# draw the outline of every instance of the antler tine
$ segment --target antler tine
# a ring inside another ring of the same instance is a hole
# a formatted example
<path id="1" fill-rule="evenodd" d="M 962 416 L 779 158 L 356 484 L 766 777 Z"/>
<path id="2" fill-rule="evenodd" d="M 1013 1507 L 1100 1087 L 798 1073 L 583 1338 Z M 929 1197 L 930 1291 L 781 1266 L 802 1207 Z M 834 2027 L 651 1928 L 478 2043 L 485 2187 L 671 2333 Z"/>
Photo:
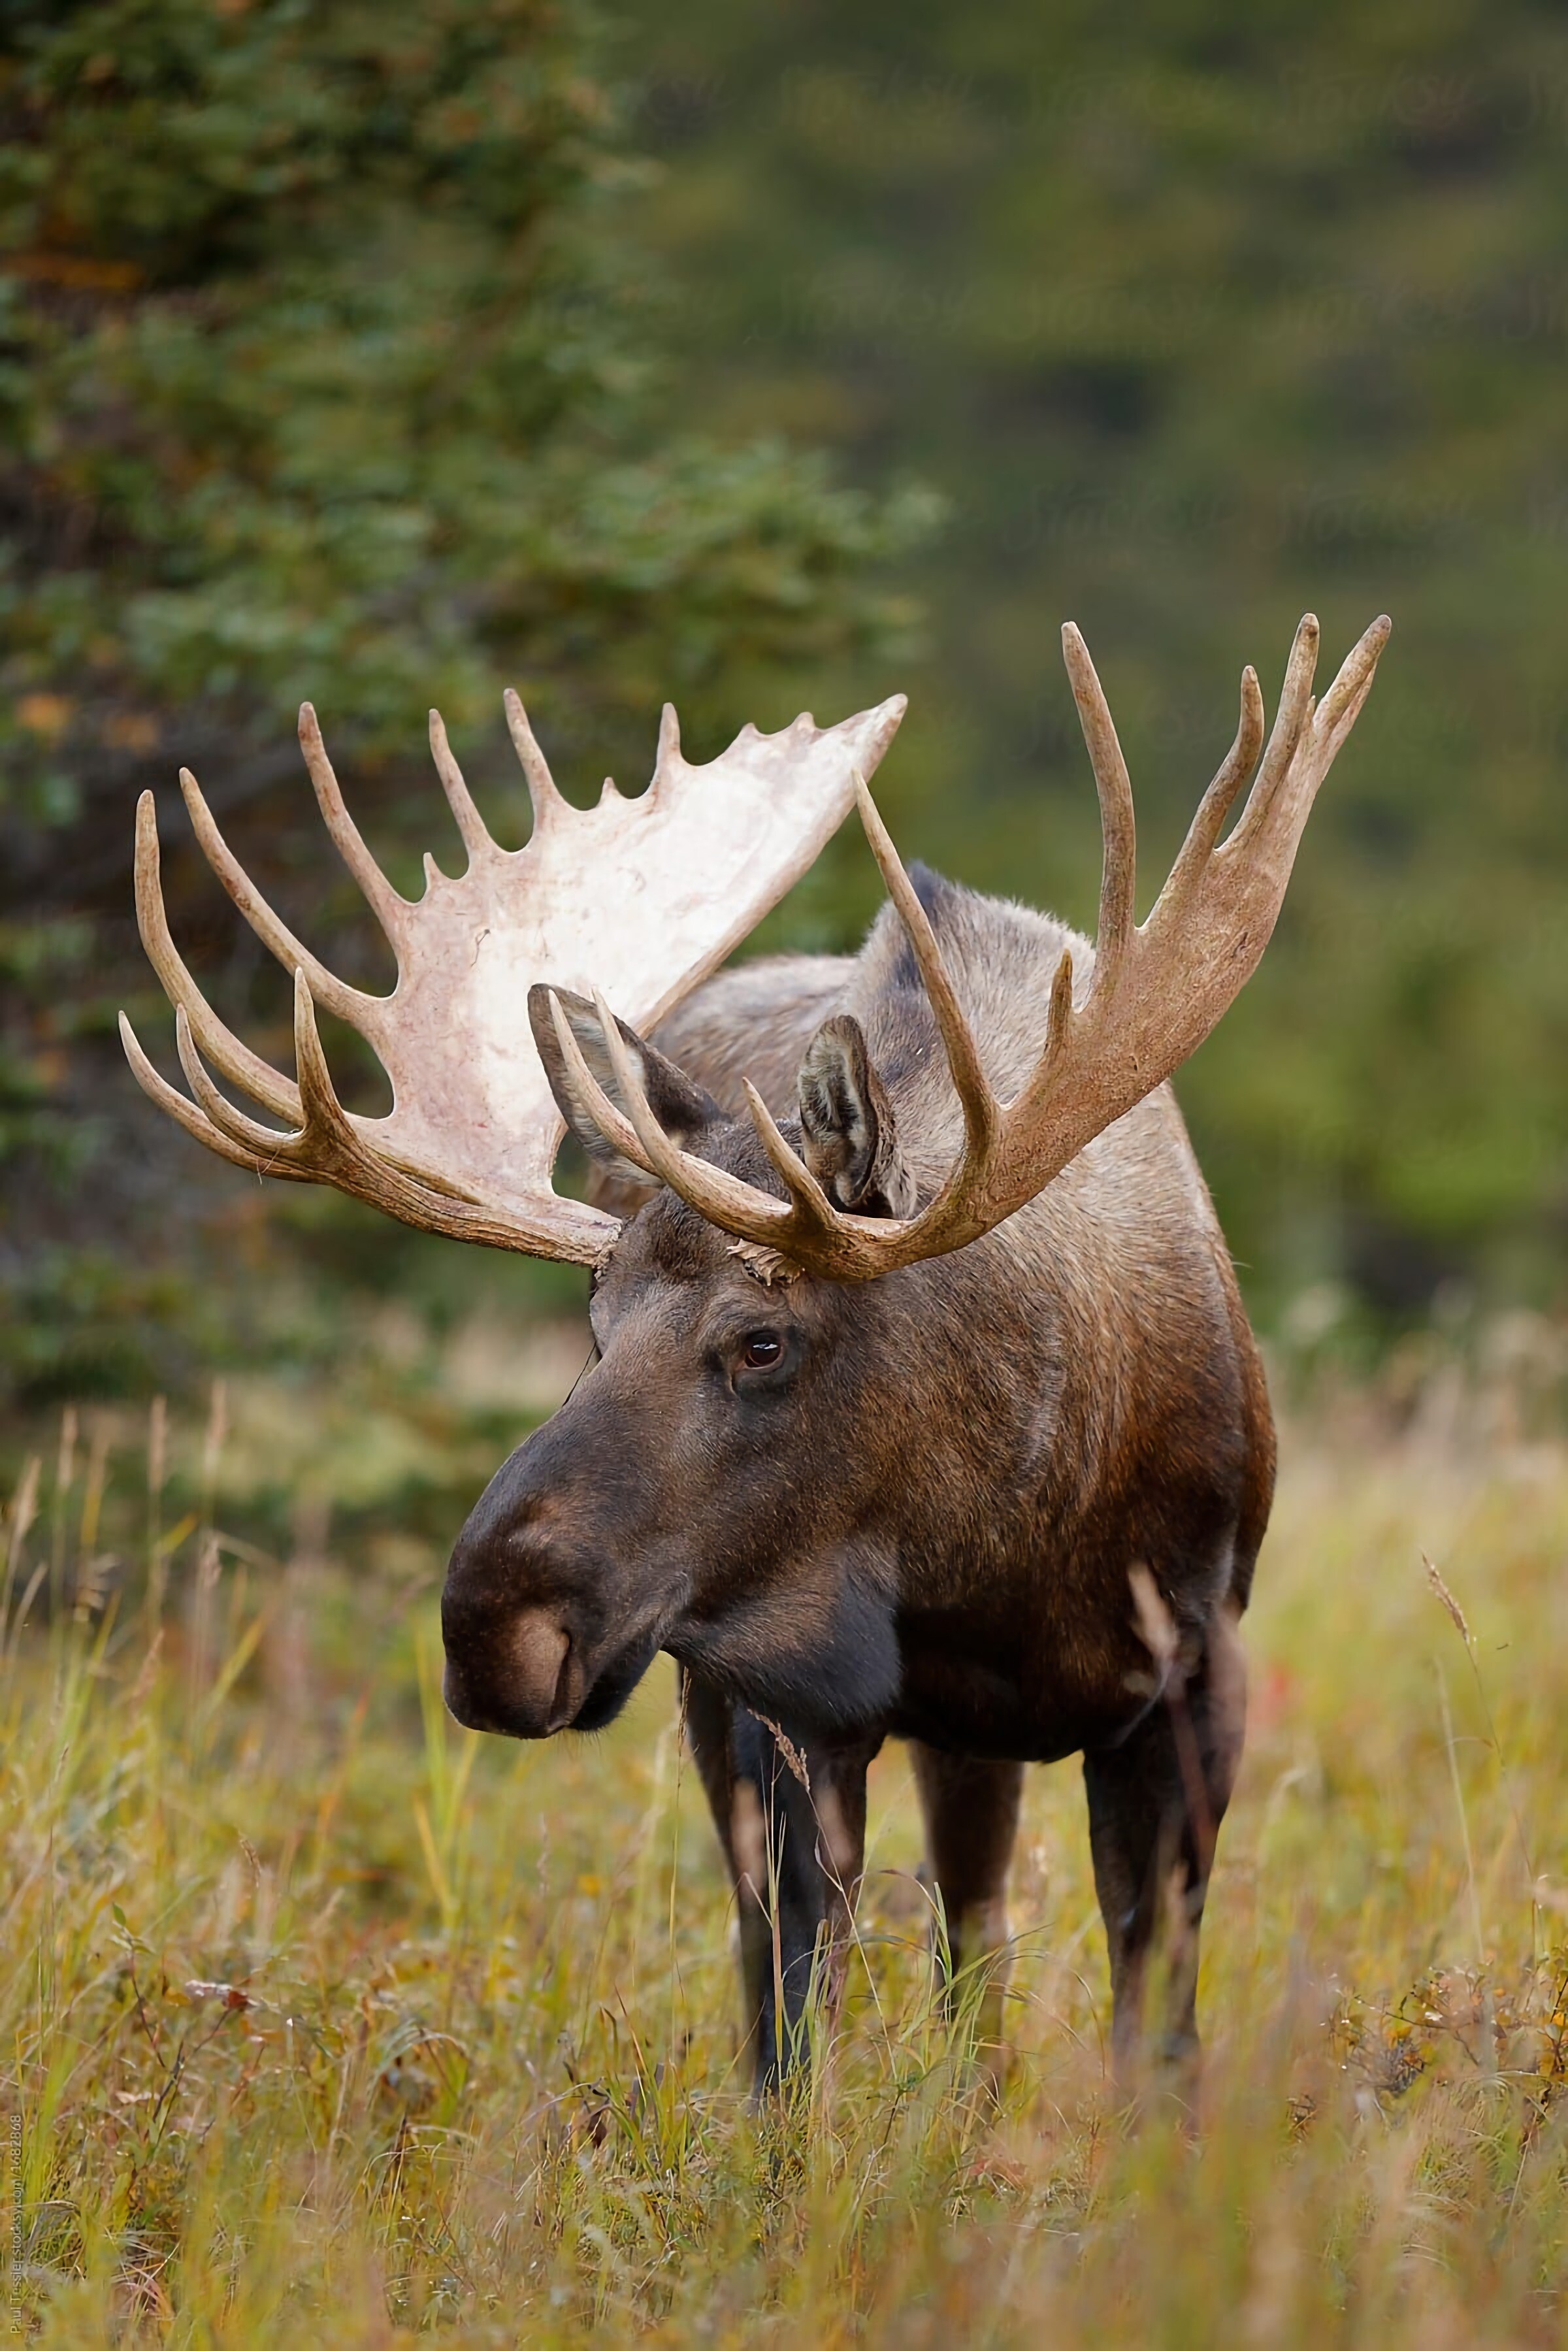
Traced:
<path id="1" fill-rule="evenodd" d="M 1047 1037 L 1041 1059 L 1047 1065 L 1062 1047 L 1074 1009 L 1073 998 L 1074 971 L 1071 951 L 1063 950 L 1054 976 L 1048 1008 Z"/>
<path id="2" fill-rule="evenodd" d="M 375 861 L 347 809 L 311 703 L 301 704 L 298 720 L 298 737 L 324 823 L 345 863 L 395 952 L 408 903 L 396 892 Z"/>
<path id="3" fill-rule="evenodd" d="M 1063 656 L 1096 783 L 1102 820 L 1103 860 L 1093 987 L 1097 993 L 1108 993 L 1124 960 L 1135 923 L 1135 821 L 1129 776 L 1107 702 L 1083 638 L 1074 623 L 1066 622 L 1061 631 Z"/>
<path id="4" fill-rule="evenodd" d="M 441 714 L 433 707 L 429 713 L 429 737 L 433 758 L 447 802 L 472 864 L 491 851 L 495 845 L 453 754 Z"/>
<path id="5" fill-rule="evenodd" d="M 162 898 L 156 806 L 152 791 L 144 791 L 139 799 L 136 824 L 134 878 L 138 926 L 143 946 L 171 1004 L 185 1009 L 201 1048 L 226 1077 L 277 1116 L 298 1121 L 302 1114 L 298 1089 L 231 1032 L 207 1004 L 173 943 Z"/>
<path id="6" fill-rule="evenodd" d="M 683 1200 L 736 1236 L 777 1245 L 781 1231 L 794 1223 L 790 1210 L 748 1184 L 681 1149 L 665 1133 L 653 1110 L 614 1017 L 601 993 L 595 989 L 592 997 L 610 1060 L 638 1140 L 653 1172 Z"/>
<path id="7" fill-rule="evenodd" d="M 742 1080 L 743 1091 L 752 1122 L 771 1164 L 783 1181 L 801 1216 L 823 1232 L 831 1232 L 834 1207 L 815 1176 L 782 1134 L 762 1098 L 749 1080 Z"/>
<path id="8" fill-rule="evenodd" d="M 1257 776 L 1236 828 L 1219 853 L 1228 858 L 1245 852 L 1268 820 L 1312 716 L 1312 687 L 1320 642 L 1317 616 L 1307 612 L 1298 625 L 1287 663 L 1276 716 Z"/>
<path id="9" fill-rule="evenodd" d="M 580 1101 L 606 1141 L 618 1152 L 654 1181 L 660 1180 L 658 1172 L 629 1119 L 612 1102 L 593 1076 L 554 990 L 548 994 L 552 1025 Z"/>
<path id="10" fill-rule="evenodd" d="M 274 1173 L 285 1167 L 314 1178 L 326 1162 L 344 1155 L 357 1161 L 368 1157 L 336 1095 L 321 1044 L 308 978 L 302 967 L 294 972 L 294 1026 L 297 1062 L 300 1073 L 301 1121 L 297 1132 L 278 1133 L 236 1111 L 213 1083 L 197 1054 L 183 1008 L 176 1009 L 176 1047 L 183 1071 L 203 1111 L 222 1134 L 250 1152 L 262 1172 Z"/>
<path id="11" fill-rule="evenodd" d="M 594 998 L 612 1066 L 627 1102 L 630 1118 L 616 1108 L 593 1076 L 553 990 L 549 998 L 552 1024 L 580 1101 L 611 1145 L 730 1235 L 782 1249 L 788 1245 L 796 1224 L 789 1207 L 725 1172 L 682 1151 L 660 1127 L 632 1068 L 612 1013 L 599 996 Z"/>
<path id="12" fill-rule="evenodd" d="M 1238 794 L 1256 763 L 1263 738 L 1265 716 L 1260 684 L 1253 666 L 1248 664 L 1241 674 L 1239 715 L 1236 737 L 1205 794 L 1155 905 L 1142 928 L 1149 930 L 1158 914 L 1184 905 L 1215 846 Z"/>
<path id="13" fill-rule="evenodd" d="M 274 1130 L 249 1117 L 226 1101 L 207 1072 L 194 1043 L 185 1008 L 180 1005 L 175 1011 L 176 1049 L 180 1062 L 196 1102 L 213 1125 L 231 1142 L 268 1161 L 298 1137 L 297 1133 Z"/>
<path id="14" fill-rule="evenodd" d="M 685 1173 L 682 1163 L 685 1155 L 664 1131 L 652 1109 L 640 1079 L 632 1065 L 617 1021 L 601 992 L 596 987 L 591 993 L 609 1059 L 648 1169 L 676 1192 L 682 1191 Z"/>
<path id="15" fill-rule="evenodd" d="M 1048 1004 L 1045 1038 L 1037 1061 L 1015 1098 L 1000 1113 L 1001 1135 L 992 1161 L 1004 1181 L 1014 1158 L 1039 1157 L 1036 1130 L 1041 1109 L 1056 1092 L 1070 1048 L 1070 1036 L 1075 1016 L 1071 950 L 1063 950 L 1053 976 Z M 943 1187 L 926 1213 L 935 1228 L 961 1239 L 988 1228 L 998 1218 L 984 1204 L 990 1168 L 972 1166 L 967 1155 L 960 1155 Z M 944 1249 L 956 1245 L 954 1237 L 941 1242 Z"/>
<path id="16" fill-rule="evenodd" d="M 528 783 L 536 834 L 571 812 L 570 807 L 558 789 L 528 721 L 522 701 L 514 689 L 507 688 L 504 695 L 504 706 L 509 734 Z"/>
<path id="17" fill-rule="evenodd" d="M 319 1033 L 314 1000 L 306 972 L 300 967 L 294 975 L 294 1033 L 297 1064 L 308 1135 L 326 1141 L 332 1149 L 354 1159 L 369 1156 L 354 1131 L 336 1092 Z"/>
<path id="18" fill-rule="evenodd" d="M 653 780 L 649 789 L 656 792 L 665 778 L 674 763 L 681 755 L 681 739 L 678 716 L 674 704 L 666 703 L 662 706 Z"/>
<path id="19" fill-rule="evenodd" d="M 214 1127 L 197 1106 L 165 1080 L 148 1059 L 127 1016 L 122 1010 L 119 1017 L 120 1035 L 131 1071 L 142 1092 L 184 1130 L 217 1155 L 251 1172 L 259 1172 L 256 1153 L 232 1142 L 222 1131 Z M 285 1166 L 267 1171 L 292 1177 L 298 1172 Z"/>
<path id="20" fill-rule="evenodd" d="M 857 768 L 853 778 L 861 823 L 910 944 L 942 1038 L 949 1071 L 963 1110 L 968 1148 L 982 1155 L 989 1149 L 997 1126 L 998 1106 L 982 1065 L 974 1036 L 956 998 L 929 919 L 880 815 L 862 774 Z"/>
<path id="21" fill-rule="evenodd" d="M 1393 630 L 1390 617 L 1383 613 L 1368 628 L 1347 656 L 1330 688 L 1320 702 L 1312 720 L 1314 735 L 1332 742 L 1335 751 L 1355 721 L 1370 690 L 1378 661 Z"/>
<path id="22" fill-rule="evenodd" d="M 196 839 L 210 867 L 246 922 L 277 960 L 289 972 L 302 966 L 309 972 L 314 991 L 329 1009 L 367 1033 L 373 1031 L 380 1000 L 340 979 L 306 947 L 264 899 L 228 847 L 192 771 L 182 768 L 178 780 Z"/>

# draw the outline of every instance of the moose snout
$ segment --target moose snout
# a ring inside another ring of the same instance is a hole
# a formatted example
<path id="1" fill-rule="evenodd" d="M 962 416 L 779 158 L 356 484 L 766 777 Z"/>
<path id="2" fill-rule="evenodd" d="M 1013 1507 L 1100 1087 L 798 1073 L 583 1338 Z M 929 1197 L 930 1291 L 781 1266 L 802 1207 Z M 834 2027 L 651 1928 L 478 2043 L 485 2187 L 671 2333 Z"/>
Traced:
<path id="1" fill-rule="evenodd" d="M 612 1611 L 606 1604 L 607 1574 L 592 1554 L 561 1542 L 549 1503 L 525 1494 L 485 1498 L 465 1528 L 450 1561 L 442 1599 L 442 1625 L 446 1660 L 444 1691 L 448 1710 L 465 1727 L 524 1739 L 541 1739 L 578 1724 L 586 1706 L 591 1721 L 596 1686 L 617 1643 Z"/>
<path id="2" fill-rule="evenodd" d="M 586 1626 L 575 1600 L 572 1576 L 549 1537 L 548 1500 L 522 1475 L 523 1455 L 517 1455 L 497 1475 L 464 1527 L 451 1556 L 442 1598 L 442 1625 L 446 1660 L 444 1692 L 448 1709 L 464 1727 L 528 1739 L 547 1737 L 570 1723 L 585 1695 Z"/>
<path id="3" fill-rule="evenodd" d="M 578 1429 L 564 1412 L 528 1439 L 493 1479 L 458 1535 L 441 1596 L 447 1708 L 464 1726 L 525 1739 L 540 1739 L 565 1729 L 601 1729 L 617 1714 L 656 1656 L 678 1601 L 670 1578 L 653 1574 L 607 1505 L 598 1431 Z"/>
<path id="4" fill-rule="evenodd" d="M 571 1723 L 585 1692 L 580 1649 L 564 1613 L 546 1604 L 497 1613 L 481 1625 L 466 1624 L 457 1638 L 449 1624 L 444 1626 L 447 1658 L 444 1691 L 448 1709 L 465 1727 L 525 1738 L 546 1737 Z"/>

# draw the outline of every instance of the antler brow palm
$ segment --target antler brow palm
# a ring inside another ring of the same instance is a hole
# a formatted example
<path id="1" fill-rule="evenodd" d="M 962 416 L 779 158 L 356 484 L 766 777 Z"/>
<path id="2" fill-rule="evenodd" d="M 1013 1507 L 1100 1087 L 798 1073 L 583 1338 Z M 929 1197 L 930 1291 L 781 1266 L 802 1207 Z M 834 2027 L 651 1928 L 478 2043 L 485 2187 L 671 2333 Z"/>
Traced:
<path id="1" fill-rule="evenodd" d="M 718 760 L 695 767 L 682 756 L 674 710 L 665 706 L 653 781 L 643 795 L 626 799 L 607 778 L 598 807 L 578 811 L 558 791 L 517 696 L 507 695 L 507 717 L 533 803 L 533 835 L 519 852 L 501 849 L 486 828 L 434 711 L 429 732 L 437 772 L 469 859 L 456 880 L 425 859 L 425 892 L 416 903 L 402 898 L 377 865 L 347 809 L 311 706 L 302 708 L 298 737 L 326 827 L 396 954 L 398 983 L 386 998 L 349 986 L 309 952 L 263 898 L 227 846 L 193 775 L 183 769 L 181 786 L 199 843 L 223 887 L 266 946 L 294 976 L 295 1081 L 263 1061 L 213 1011 L 173 944 L 162 902 L 154 800 L 144 793 L 137 813 L 136 900 L 141 939 L 176 1013 L 176 1043 L 192 1099 L 157 1073 L 122 1013 L 120 1029 L 133 1072 L 151 1098 L 213 1152 L 242 1166 L 290 1180 L 325 1182 L 421 1228 L 542 1257 L 593 1264 L 614 1238 L 619 1220 L 554 1193 L 550 1172 L 564 1128 L 523 1013 L 530 983 L 604 981 L 634 1020 L 654 1021 L 720 963 L 810 865 L 849 810 L 856 770 L 876 766 L 905 708 L 902 695 L 826 730 L 805 716 L 772 737 L 747 727 Z M 351 1024 L 375 1050 L 393 1083 L 393 1109 L 381 1119 L 346 1113 L 334 1088 L 318 1030 L 318 1005 Z M 226 1101 L 204 1062 L 287 1126 L 268 1127 Z"/>

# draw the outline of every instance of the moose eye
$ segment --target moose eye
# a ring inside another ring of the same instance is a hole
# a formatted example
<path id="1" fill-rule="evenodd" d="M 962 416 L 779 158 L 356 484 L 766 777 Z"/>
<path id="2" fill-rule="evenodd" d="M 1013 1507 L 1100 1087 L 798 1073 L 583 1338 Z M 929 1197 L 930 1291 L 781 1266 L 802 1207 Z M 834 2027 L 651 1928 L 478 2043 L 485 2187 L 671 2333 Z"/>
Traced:
<path id="1" fill-rule="evenodd" d="M 757 1331 L 747 1335 L 742 1343 L 741 1361 L 747 1368 L 758 1370 L 772 1367 L 780 1361 L 784 1352 L 782 1341 L 776 1333 L 765 1331 Z"/>

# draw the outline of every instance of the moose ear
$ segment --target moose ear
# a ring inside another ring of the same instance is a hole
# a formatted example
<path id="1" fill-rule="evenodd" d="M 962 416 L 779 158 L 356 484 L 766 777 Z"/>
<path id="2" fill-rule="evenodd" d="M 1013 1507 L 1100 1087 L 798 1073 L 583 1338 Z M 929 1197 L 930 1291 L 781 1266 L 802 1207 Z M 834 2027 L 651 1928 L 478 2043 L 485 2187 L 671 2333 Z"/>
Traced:
<path id="1" fill-rule="evenodd" d="M 550 1015 L 549 998 L 554 993 L 591 1072 L 612 1102 L 624 1113 L 626 1110 L 593 1003 L 574 992 L 537 983 L 528 989 L 528 1005 L 531 1031 L 558 1107 L 579 1142 L 596 1163 L 623 1181 L 646 1189 L 651 1180 L 645 1171 L 624 1159 L 605 1139 L 575 1093 Z M 705 1090 L 623 1022 L 616 1022 L 654 1114 L 673 1141 L 686 1148 L 707 1125 L 723 1121 L 723 1113 Z"/>
<path id="2" fill-rule="evenodd" d="M 907 1216 L 916 1207 L 915 1186 L 901 1158 L 891 1102 L 871 1062 L 861 1024 L 847 1014 L 826 1020 L 809 1045 L 798 1076 L 799 1108 L 807 1165 L 836 1205 L 869 1215 Z"/>

